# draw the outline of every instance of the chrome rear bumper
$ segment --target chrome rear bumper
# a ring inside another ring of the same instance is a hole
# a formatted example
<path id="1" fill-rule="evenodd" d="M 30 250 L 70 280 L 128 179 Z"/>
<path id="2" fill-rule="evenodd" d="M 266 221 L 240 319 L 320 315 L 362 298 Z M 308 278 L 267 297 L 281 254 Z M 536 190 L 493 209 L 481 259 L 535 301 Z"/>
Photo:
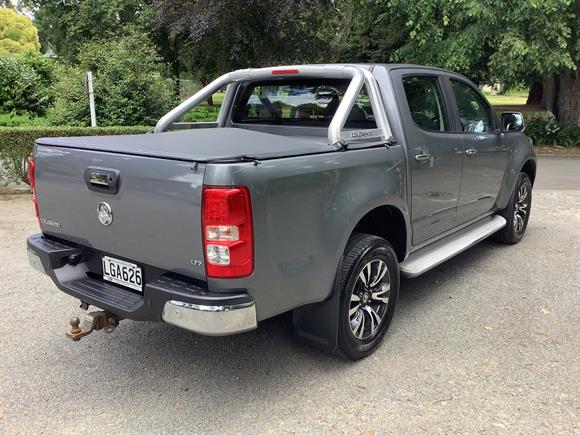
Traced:
<path id="1" fill-rule="evenodd" d="M 175 300 L 171 300 L 166 302 L 163 309 L 162 318 L 165 322 L 199 334 L 212 336 L 227 335 L 248 331 L 256 328 L 257 324 L 256 311 L 254 302 L 249 302 L 233 305 L 201 305 L 183 302 Z"/>

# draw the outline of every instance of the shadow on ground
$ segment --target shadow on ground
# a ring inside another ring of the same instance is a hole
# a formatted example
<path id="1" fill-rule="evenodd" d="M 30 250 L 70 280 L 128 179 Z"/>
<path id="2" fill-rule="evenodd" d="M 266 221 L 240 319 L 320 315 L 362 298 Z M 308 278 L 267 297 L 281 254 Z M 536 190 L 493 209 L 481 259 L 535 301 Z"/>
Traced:
<path id="1" fill-rule="evenodd" d="M 84 366 L 83 370 L 98 370 L 99 366 L 107 368 L 107 383 L 116 384 L 120 378 L 128 376 L 139 376 L 140 382 L 133 386 L 134 394 L 147 393 L 148 386 L 147 378 L 151 376 L 162 376 L 167 382 L 166 386 L 174 383 L 183 391 L 195 390 L 206 393 L 217 388 L 234 389 L 241 393 L 249 390 L 269 390 L 293 383 L 293 377 L 315 376 L 321 373 L 331 374 L 352 368 L 352 363 L 297 342 L 292 338 L 291 315 L 287 313 L 260 323 L 260 327 L 254 331 L 240 335 L 224 337 L 204 337 L 161 323 L 144 323 L 124 321 L 114 334 L 106 335 L 98 333 L 79 342 L 66 345 L 71 357 L 86 360 L 89 353 L 93 363 Z M 493 249 L 504 249 L 490 242 L 484 242 L 433 270 L 415 279 L 403 279 L 397 311 L 392 327 L 405 321 L 407 317 L 422 316 L 429 305 L 422 304 L 424 300 L 438 297 L 450 280 L 457 279 L 457 274 L 470 274 L 469 270 L 493 254 Z M 42 351 L 50 353 L 52 348 L 62 347 L 62 337 L 54 336 Z"/>

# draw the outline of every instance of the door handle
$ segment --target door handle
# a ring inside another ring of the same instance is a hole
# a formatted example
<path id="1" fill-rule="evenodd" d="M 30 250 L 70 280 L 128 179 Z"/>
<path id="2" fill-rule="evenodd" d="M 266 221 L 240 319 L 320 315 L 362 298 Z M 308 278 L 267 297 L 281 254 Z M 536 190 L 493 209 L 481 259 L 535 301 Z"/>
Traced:
<path id="1" fill-rule="evenodd" d="M 105 168 L 89 167 L 85 169 L 84 178 L 88 189 L 93 191 L 110 194 L 116 194 L 119 188 L 120 174 L 119 170 Z"/>
<path id="2" fill-rule="evenodd" d="M 419 162 L 427 162 L 431 161 L 432 157 L 432 155 L 430 154 L 418 154 L 420 155 L 415 155 L 415 160 Z"/>
<path id="3" fill-rule="evenodd" d="M 465 151 L 465 153 L 466 155 L 471 157 L 476 155 L 478 151 L 477 149 L 473 148 Z"/>

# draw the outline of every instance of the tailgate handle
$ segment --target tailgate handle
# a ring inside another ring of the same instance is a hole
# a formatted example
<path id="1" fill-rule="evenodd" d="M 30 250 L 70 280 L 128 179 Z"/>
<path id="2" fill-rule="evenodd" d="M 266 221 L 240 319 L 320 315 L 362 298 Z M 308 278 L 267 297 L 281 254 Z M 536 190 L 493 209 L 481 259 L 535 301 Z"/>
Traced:
<path id="1" fill-rule="evenodd" d="M 112 194 L 116 194 L 119 188 L 120 174 L 119 170 L 105 168 L 89 167 L 85 169 L 84 177 L 87 187 L 91 190 L 103 193 Z"/>

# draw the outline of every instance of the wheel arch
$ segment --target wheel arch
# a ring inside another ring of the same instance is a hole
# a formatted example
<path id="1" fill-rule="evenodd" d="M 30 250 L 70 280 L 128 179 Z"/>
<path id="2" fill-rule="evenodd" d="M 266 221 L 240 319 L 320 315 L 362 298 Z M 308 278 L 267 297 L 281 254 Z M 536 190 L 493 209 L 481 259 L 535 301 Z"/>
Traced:
<path id="1" fill-rule="evenodd" d="M 403 261 L 407 255 L 408 243 L 408 230 L 407 222 L 405 215 L 401 209 L 394 205 L 383 204 L 375 207 L 369 210 L 359 218 L 349 234 L 349 238 L 355 233 L 364 233 L 373 235 L 384 238 L 393 246 L 399 262 Z"/>
<path id="2" fill-rule="evenodd" d="M 535 181 L 537 165 L 535 160 L 530 158 L 523 165 L 520 172 L 523 172 L 527 174 L 533 186 Z"/>
<path id="3" fill-rule="evenodd" d="M 520 173 L 523 172 L 529 176 L 533 187 L 536 178 L 537 166 L 536 157 L 529 140 L 521 147 L 525 146 L 525 148 L 516 147 L 516 151 L 512 153 L 512 156 L 508 167 L 505 172 L 504 179 L 496 201 L 496 210 L 503 210 L 507 205 L 514 189 Z M 521 142 L 517 142 L 516 145 L 520 146 Z"/>

